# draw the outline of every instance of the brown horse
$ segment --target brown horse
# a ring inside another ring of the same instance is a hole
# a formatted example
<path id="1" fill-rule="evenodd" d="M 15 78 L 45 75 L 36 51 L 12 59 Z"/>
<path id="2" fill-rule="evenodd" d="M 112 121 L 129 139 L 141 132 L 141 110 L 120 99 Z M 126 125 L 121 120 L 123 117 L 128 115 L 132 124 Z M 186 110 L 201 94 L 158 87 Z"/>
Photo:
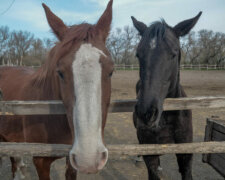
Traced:
<path id="1" fill-rule="evenodd" d="M 44 143 L 67 144 L 73 144 L 69 157 L 70 163 L 67 161 L 66 179 L 76 179 L 76 170 L 85 173 L 94 173 L 103 168 L 107 161 L 108 157 L 108 152 L 103 141 L 103 132 L 106 120 L 108 107 L 110 102 L 111 88 L 111 77 L 113 70 L 113 64 L 109 53 L 105 45 L 106 39 L 110 30 L 112 18 L 112 6 L 113 0 L 110 1 L 104 13 L 95 25 L 86 24 L 86 23 L 69 27 L 64 24 L 62 20 L 52 13 L 50 9 L 44 4 L 43 5 L 49 25 L 59 41 L 50 51 L 48 59 L 45 64 L 36 71 L 30 68 L 24 67 L 4 67 L 0 69 L 0 88 L 2 89 L 4 100 L 62 100 L 66 110 L 66 115 L 53 115 L 13 116 L 14 117 L 1 116 L 0 125 L 0 136 L 2 141 L 9 142 L 29 142 Z M 50 165 L 57 158 L 51 157 L 34 157 L 33 161 L 41 180 L 50 180 Z M 13 174 L 14 175 L 18 164 L 15 158 L 11 157 Z"/>

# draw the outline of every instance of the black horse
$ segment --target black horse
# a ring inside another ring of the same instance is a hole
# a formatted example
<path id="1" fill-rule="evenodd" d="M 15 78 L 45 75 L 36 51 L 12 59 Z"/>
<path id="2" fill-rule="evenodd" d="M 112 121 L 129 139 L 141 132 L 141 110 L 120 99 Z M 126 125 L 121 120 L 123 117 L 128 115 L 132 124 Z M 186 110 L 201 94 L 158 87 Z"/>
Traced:
<path id="1" fill-rule="evenodd" d="M 179 37 L 186 35 L 194 27 L 202 13 L 201 11 L 196 17 L 184 21 L 178 24 L 174 27 L 167 25 L 165 21 L 155 22 L 148 27 L 144 23 L 137 21 L 133 16 L 132 19 L 134 25 L 139 32 L 142 38 L 137 49 L 137 56 L 139 60 L 140 70 L 140 79 L 136 86 L 137 97 L 138 101 L 135 107 L 135 111 L 133 115 L 134 124 L 137 130 L 137 136 L 140 144 L 150 144 L 173 143 L 185 143 L 192 142 L 193 138 L 192 125 L 192 114 L 190 110 L 168 111 L 163 112 L 163 102 L 165 98 L 170 98 L 187 97 L 180 83 L 180 74 L 179 70 L 181 55 Z M 192 180 L 192 154 L 176 154 L 179 167 L 179 170 L 182 176 L 182 180 Z M 154 180 L 160 179 L 160 174 L 158 170 L 160 163 L 158 155 L 149 155 L 143 157 L 148 170 L 149 179 Z"/>

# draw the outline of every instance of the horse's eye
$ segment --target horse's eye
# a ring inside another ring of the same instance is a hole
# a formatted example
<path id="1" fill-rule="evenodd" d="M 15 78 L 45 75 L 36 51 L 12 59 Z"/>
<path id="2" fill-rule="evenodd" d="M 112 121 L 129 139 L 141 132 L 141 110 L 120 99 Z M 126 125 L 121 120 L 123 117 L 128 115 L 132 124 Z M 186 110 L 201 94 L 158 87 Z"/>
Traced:
<path id="1" fill-rule="evenodd" d="M 176 54 L 172 54 L 172 58 L 173 60 L 176 56 Z"/>
<path id="2" fill-rule="evenodd" d="M 63 73 L 59 70 L 57 70 L 57 72 L 60 78 L 63 79 L 64 79 L 64 77 Z"/>
<path id="3" fill-rule="evenodd" d="M 178 55 L 179 51 L 178 49 L 174 49 L 172 52 L 172 56 L 171 54 L 172 59 L 173 59 Z"/>
<path id="4" fill-rule="evenodd" d="M 112 77 L 113 73 L 113 70 L 109 75 L 109 77 Z"/>

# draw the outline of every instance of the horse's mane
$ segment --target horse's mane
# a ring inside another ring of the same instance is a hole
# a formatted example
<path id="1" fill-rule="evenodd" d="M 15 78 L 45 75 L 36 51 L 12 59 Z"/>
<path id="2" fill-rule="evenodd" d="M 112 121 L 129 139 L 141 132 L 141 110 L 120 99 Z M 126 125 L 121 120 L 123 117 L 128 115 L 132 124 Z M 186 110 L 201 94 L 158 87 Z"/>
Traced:
<path id="1" fill-rule="evenodd" d="M 156 21 L 150 24 L 150 25 L 147 30 L 148 33 L 145 35 L 150 36 L 150 39 L 154 37 L 156 37 L 158 39 L 162 39 L 164 36 L 166 28 L 168 28 L 169 27 L 165 21 L 164 19 L 159 20 L 161 21 Z"/>
<path id="2" fill-rule="evenodd" d="M 62 42 L 57 42 L 55 46 L 51 49 L 48 55 L 48 57 L 45 63 L 33 74 L 32 79 L 32 85 L 38 87 L 42 85 L 44 85 L 48 86 L 46 81 L 48 78 L 52 78 L 53 81 L 54 79 L 54 71 L 56 71 L 57 65 L 58 60 L 71 50 L 74 44 L 83 41 L 87 41 L 93 38 L 94 36 L 94 30 L 95 26 L 85 23 L 81 23 L 83 24 L 70 26 Z"/>

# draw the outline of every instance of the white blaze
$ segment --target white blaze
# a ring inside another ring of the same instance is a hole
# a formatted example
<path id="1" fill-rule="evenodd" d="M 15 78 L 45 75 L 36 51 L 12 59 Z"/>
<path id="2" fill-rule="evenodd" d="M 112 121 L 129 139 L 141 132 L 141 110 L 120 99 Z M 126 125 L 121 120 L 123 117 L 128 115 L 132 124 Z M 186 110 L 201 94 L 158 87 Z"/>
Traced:
<path id="1" fill-rule="evenodd" d="M 150 45 L 151 50 L 152 49 L 156 48 L 156 44 L 157 46 L 156 42 L 156 38 L 155 36 L 152 40 L 151 38 Z"/>
<path id="2" fill-rule="evenodd" d="M 103 52 L 90 44 L 83 44 L 76 53 L 74 61 L 72 65 L 74 80 L 75 100 L 75 104 L 73 110 L 73 119 L 75 134 L 75 140 L 74 145 L 71 151 L 74 151 L 74 153 L 84 154 L 86 153 L 93 154 L 102 147 L 103 148 L 102 140 L 101 136 L 102 120 L 102 112 L 101 101 L 102 95 L 101 88 L 101 79 L 102 69 L 101 65 L 99 61 L 101 55 L 106 56 Z"/>

